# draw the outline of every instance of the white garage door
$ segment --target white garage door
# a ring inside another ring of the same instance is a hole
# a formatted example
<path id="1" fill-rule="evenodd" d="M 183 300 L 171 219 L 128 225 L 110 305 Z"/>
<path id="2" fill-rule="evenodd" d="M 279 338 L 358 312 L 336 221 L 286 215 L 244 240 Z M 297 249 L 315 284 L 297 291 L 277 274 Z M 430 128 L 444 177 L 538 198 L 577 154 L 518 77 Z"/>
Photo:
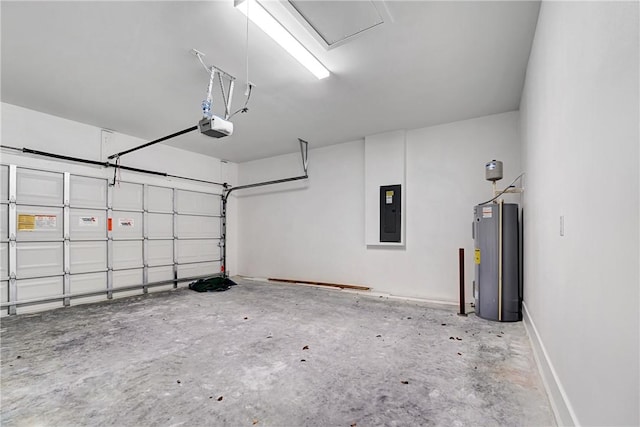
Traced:
<path id="1" fill-rule="evenodd" d="M 174 251 L 178 267 L 177 272 L 178 278 L 209 274 L 213 271 L 220 272 L 221 264 L 220 231 L 221 223 L 220 219 L 221 201 L 218 195 L 182 190 L 175 190 L 175 228 L 176 244 Z"/>
<path id="2" fill-rule="evenodd" d="M 74 175 L 1 165 L 0 174 L 0 302 L 9 304 L 1 314 L 23 313 L 74 304 L 177 287 L 176 279 L 220 273 L 221 264 L 220 231 L 220 195 L 137 183 L 121 182 L 109 187 L 107 179 Z M 161 286 L 143 286 L 161 281 L 173 281 Z M 11 305 L 11 302 L 30 301 L 30 305 Z M 36 301 L 47 297 L 56 298 L 48 302 Z"/>
<path id="3" fill-rule="evenodd" d="M 9 216 L 9 167 L 6 165 L 0 165 L 0 303 L 8 302 L 9 298 L 9 265 L 8 261 L 9 245 L 9 236 L 8 232 L 9 222 L 8 220 Z M 1 314 L 6 314 L 8 310 L 4 309 Z"/>

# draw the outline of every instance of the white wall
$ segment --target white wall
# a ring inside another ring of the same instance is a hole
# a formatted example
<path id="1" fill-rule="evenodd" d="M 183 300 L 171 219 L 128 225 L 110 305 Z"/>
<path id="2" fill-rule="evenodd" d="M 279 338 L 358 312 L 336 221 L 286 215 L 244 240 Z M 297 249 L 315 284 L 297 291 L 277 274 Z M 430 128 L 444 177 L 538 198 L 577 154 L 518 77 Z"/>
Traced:
<path id="1" fill-rule="evenodd" d="M 101 156 L 102 140 L 100 128 L 42 113 L 6 103 L 1 104 L 2 127 L 1 131 L 2 145 L 13 146 L 20 148 L 25 147 L 48 152 L 98 161 L 106 161 Z M 122 156 L 122 165 L 166 172 L 172 174 L 219 182 L 225 177 L 221 176 L 222 169 L 220 160 L 161 144 L 159 144 Z M 104 151 L 109 154 L 142 144 L 148 141 L 115 132 Z M 8 158 L 13 151 L 2 151 L 3 158 Z M 149 175 L 134 174 L 147 179 Z M 186 182 L 175 179 L 174 182 L 184 184 Z M 100 170 L 99 166 L 91 169 Z M 166 184 L 168 180 L 162 178 Z"/>
<path id="2" fill-rule="evenodd" d="M 10 104 L 2 103 L 0 112 L 1 116 L 1 145 L 21 148 L 25 147 L 37 150 L 98 161 L 106 161 L 103 153 L 112 154 L 149 141 L 114 132 L 107 146 L 102 145 L 102 133 L 100 128 L 46 114 Z M 235 185 L 237 177 L 237 165 L 161 144 L 158 144 L 122 157 L 122 165 L 163 172 L 176 175 L 217 182 L 228 182 Z M 113 178 L 113 169 L 55 160 L 49 158 L 24 154 L 9 150 L 1 150 L 0 155 L 0 162 L 39 169 L 63 171 L 90 176 Z M 122 171 L 120 175 L 123 181 L 145 183 L 206 192 L 221 192 L 221 187 L 173 178 L 158 177 L 151 175 Z M 236 242 L 231 232 L 232 238 L 228 243 L 229 262 L 228 269 L 232 274 L 236 271 L 237 249 Z M 229 215 L 235 216 L 233 208 Z"/>
<path id="3" fill-rule="evenodd" d="M 467 298 L 471 299 L 471 282 L 473 274 L 471 226 L 473 205 L 491 197 L 491 186 L 484 178 L 484 163 L 492 159 L 504 160 L 506 179 L 500 182 L 507 184 L 520 173 L 520 149 L 517 111 L 438 126 L 406 131 L 407 162 L 406 167 L 406 246 L 394 248 L 366 248 L 364 232 L 364 140 L 309 150 L 309 180 L 238 193 L 239 219 L 240 274 L 259 277 L 271 277 L 358 284 L 372 287 L 377 291 L 455 302 L 458 297 L 458 247 L 464 247 L 466 251 Z M 296 175 L 302 173 L 298 153 L 238 165 L 241 184 Z"/>
<path id="4" fill-rule="evenodd" d="M 524 286 L 527 326 L 541 354 L 541 362 L 561 424 L 600 425 L 640 425 L 639 362 L 639 202 L 639 89 L 638 2 L 543 2 L 529 64 L 521 107 L 524 168 L 526 172 L 525 213 L 525 279 Z M 566 234 L 561 238 L 559 231 L 560 216 L 564 216 Z"/>
<path id="5" fill-rule="evenodd" d="M 400 130 L 365 137 L 364 154 L 364 181 L 365 239 L 366 245 L 387 246 L 404 246 L 406 226 L 406 193 L 407 189 L 405 184 L 406 170 L 406 131 Z M 401 185 L 400 202 L 401 215 L 400 228 L 400 242 L 381 242 L 380 215 L 380 186 Z"/>

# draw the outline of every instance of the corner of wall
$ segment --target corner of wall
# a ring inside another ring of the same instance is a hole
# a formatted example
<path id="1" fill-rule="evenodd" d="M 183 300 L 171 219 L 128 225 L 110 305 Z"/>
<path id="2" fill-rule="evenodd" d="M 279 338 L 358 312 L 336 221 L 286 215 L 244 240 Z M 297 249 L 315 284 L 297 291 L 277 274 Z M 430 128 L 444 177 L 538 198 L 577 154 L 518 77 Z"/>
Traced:
<path id="1" fill-rule="evenodd" d="M 530 340 L 534 352 L 534 356 L 555 416 L 557 424 L 561 426 L 573 426 L 580 425 L 570 403 L 567 395 L 548 355 L 532 318 L 524 302 L 523 303 L 523 323 Z"/>

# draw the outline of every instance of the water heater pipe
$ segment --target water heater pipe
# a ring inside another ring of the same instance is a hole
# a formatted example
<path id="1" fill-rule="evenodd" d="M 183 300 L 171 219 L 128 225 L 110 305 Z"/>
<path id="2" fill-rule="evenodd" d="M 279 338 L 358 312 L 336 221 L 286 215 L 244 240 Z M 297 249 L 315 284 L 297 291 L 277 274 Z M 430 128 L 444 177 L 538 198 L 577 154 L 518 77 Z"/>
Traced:
<path id="1" fill-rule="evenodd" d="M 503 290 L 502 292 L 503 284 L 503 219 L 503 206 L 504 200 L 500 198 L 499 205 L 499 231 L 498 254 L 498 320 L 502 322 L 502 298 Z"/>
<path id="2" fill-rule="evenodd" d="M 524 189 L 523 188 L 511 187 L 501 190 L 496 189 L 495 184 L 494 182 L 494 188 L 493 193 L 494 191 L 494 196 L 498 196 L 503 194 L 512 193 L 523 193 Z"/>

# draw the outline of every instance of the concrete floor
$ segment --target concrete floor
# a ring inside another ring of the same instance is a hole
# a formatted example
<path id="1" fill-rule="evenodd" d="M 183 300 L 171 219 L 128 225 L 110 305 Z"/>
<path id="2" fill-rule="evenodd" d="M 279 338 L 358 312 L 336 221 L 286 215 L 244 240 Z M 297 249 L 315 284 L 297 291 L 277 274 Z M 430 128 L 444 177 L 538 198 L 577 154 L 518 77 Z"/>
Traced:
<path id="1" fill-rule="evenodd" d="M 87 425 L 146 426 L 416 426 L 529 426 L 556 425 L 522 323 L 492 323 L 472 316 L 457 317 L 455 307 L 391 299 L 297 285 L 242 281 L 228 292 L 200 294 L 184 289 L 3 319 L 1 325 L 1 426 L 64 426 Z"/>

